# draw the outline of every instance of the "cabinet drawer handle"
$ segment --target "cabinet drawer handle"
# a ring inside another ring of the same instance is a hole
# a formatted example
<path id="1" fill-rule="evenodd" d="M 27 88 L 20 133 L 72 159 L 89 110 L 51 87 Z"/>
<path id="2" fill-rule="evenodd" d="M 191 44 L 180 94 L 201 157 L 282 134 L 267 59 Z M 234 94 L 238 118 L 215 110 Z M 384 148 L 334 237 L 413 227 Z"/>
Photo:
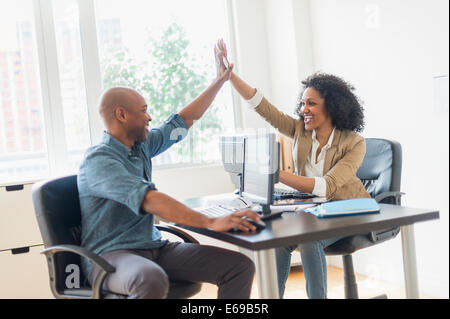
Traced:
<path id="1" fill-rule="evenodd" d="M 24 189 L 24 185 L 22 184 L 18 184 L 20 185 L 12 185 L 6 186 L 6 191 L 15 191 L 22 190 Z"/>
<path id="2" fill-rule="evenodd" d="M 11 249 L 11 253 L 14 255 L 19 254 L 28 253 L 30 251 L 30 247 L 21 247 L 19 248 Z"/>

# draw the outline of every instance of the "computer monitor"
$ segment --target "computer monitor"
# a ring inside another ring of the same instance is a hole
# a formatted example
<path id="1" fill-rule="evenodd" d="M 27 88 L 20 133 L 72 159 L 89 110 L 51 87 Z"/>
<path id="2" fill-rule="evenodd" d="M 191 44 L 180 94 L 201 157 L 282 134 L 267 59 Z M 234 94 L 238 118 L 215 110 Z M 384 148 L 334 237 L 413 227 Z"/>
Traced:
<path id="1" fill-rule="evenodd" d="M 250 135 L 245 138 L 244 149 L 244 168 L 243 189 L 242 196 L 262 206 L 261 215 L 270 215 L 270 206 L 273 201 L 274 184 L 279 183 L 279 167 L 280 145 L 276 140 L 276 135 L 273 133 L 268 133 L 264 134 Z"/>
<path id="2" fill-rule="evenodd" d="M 235 184 L 239 191 L 239 196 L 242 196 L 243 186 L 243 181 L 244 161 L 245 139 L 246 135 L 231 135 L 227 136 L 219 136 L 219 145 L 221 152 L 222 161 L 224 168 L 230 175 L 232 182 Z"/>

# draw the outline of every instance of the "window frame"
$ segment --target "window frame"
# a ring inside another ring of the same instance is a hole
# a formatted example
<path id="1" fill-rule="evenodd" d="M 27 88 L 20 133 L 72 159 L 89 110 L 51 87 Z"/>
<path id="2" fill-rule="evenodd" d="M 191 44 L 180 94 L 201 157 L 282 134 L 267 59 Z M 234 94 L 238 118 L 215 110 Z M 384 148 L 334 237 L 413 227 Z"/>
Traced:
<path id="1" fill-rule="evenodd" d="M 41 83 L 41 92 L 46 149 L 49 167 L 49 177 L 69 173 L 67 165 L 68 159 L 68 154 L 64 123 L 64 117 L 61 90 L 54 14 L 53 7 L 53 0 L 33 0 L 34 25 L 35 25 L 39 75 Z M 78 8 L 82 60 L 85 83 L 90 140 L 90 146 L 100 143 L 105 128 L 102 120 L 98 112 L 98 102 L 103 90 L 103 86 L 100 65 L 95 4 L 93 0 L 76 0 Z M 155 170 L 177 169 L 187 167 L 196 167 L 220 165 L 220 160 L 213 163 L 176 163 L 153 165 Z M 243 127 L 240 98 L 231 89 L 234 118 L 234 128 L 238 129 Z M 233 15 L 233 1 L 221 0 L 226 2 L 230 40 L 229 47 L 235 47 L 235 25 Z"/>
<path id="2" fill-rule="evenodd" d="M 41 90 L 43 113 L 43 121 L 49 166 L 49 172 L 50 176 L 64 174 L 66 164 L 68 158 L 65 135 L 64 123 L 58 61 L 54 18 L 52 4 L 52 0 L 33 0 L 36 38 L 41 86 Z"/>
<path id="3" fill-rule="evenodd" d="M 97 144 L 101 141 L 103 131 L 105 128 L 97 108 L 99 99 L 103 91 L 97 34 L 95 7 L 94 1 L 90 0 L 77 0 L 79 12 L 80 37 L 82 53 L 82 59 L 85 78 L 85 84 L 87 101 L 88 117 L 91 141 L 91 145 Z"/>

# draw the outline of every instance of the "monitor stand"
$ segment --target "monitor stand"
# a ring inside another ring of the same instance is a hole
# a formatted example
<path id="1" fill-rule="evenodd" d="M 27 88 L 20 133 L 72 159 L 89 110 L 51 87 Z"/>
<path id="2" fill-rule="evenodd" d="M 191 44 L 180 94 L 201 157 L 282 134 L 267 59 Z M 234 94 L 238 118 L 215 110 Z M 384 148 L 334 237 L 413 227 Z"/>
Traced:
<path id="1" fill-rule="evenodd" d="M 264 204 L 260 204 L 261 210 L 261 212 L 259 212 L 261 215 L 261 220 L 265 221 L 276 218 L 281 217 L 283 211 L 279 211 L 273 212 L 271 210 L 270 205 Z"/>
<path id="2" fill-rule="evenodd" d="M 260 204 L 261 208 L 261 213 L 260 211 L 261 216 L 267 216 L 271 214 L 271 212 L 270 205 L 262 204 Z"/>
<path id="3" fill-rule="evenodd" d="M 244 180 L 243 182 L 244 174 L 240 173 L 239 175 L 238 173 L 239 181 L 239 197 L 242 197 L 243 190 Z"/>
<path id="4" fill-rule="evenodd" d="M 243 174 L 239 173 L 236 175 L 238 178 L 238 183 L 237 185 L 235 184 L 237 187 L 237 188 L 234 192 L 234 194 L 238 195 L 241 199 L 242 198 L 243 190 Z"/>

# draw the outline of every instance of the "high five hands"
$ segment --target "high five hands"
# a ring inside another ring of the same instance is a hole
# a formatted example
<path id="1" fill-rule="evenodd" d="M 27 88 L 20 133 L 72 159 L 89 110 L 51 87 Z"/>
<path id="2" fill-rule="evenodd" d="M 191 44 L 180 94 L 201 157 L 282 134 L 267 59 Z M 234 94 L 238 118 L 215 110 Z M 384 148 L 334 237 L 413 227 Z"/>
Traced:
<path id="1" fill-rule="evenodd" d="M 226 81 L 230 79 L 234 64 L 230 64 L 227 58 L 227 51 L 226 46 L 223 40 L 224 39 L 219 39 L 214 48 L 215 59 L 217 74 L 217 79 Z"/>

